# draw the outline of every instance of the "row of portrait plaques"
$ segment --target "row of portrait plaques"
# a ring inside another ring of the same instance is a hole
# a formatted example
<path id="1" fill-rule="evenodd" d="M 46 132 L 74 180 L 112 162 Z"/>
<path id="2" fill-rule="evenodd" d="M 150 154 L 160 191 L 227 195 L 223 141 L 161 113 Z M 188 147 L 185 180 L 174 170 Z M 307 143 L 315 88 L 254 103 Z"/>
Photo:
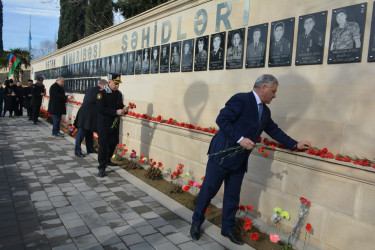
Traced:
<path id="1" fill-rule="evenodd" d="M 242 69 L 245 56 L 245 68 L 253 68 L 264 67 L 267 47 L 267 37 L 269 25 L 266 23 L 247 27 L 247 38 L 245 28 L 223 32 L 186 40 L 138 50 L 52 69 L 37 72 L 36 76 L 43 76 L 48 79 L 53 79 L 61 75 L 68 78 L 77 77 L 104 76 L 111 72 L 126 75 L 150 74 L 175 72 L 184 72 L 214 70 L 220 70 L 224 68 L 224 59 L 226 63 L 226 69 Z M 367 3 L 363 3 L 332 10 L 332 15 L 328 57 L 328 64 L 340 63 L 361 62 Z M 302 65 L 322 64 L 328 11 L 323 11 L 299 17 L 295 64 Z M 288 18 L 271 23 L 271 35 L 269 44 L 268 67 L 291 66 L 295 18 Z M 368 58 L 369 62 L 375 61 L 375 18 L 373 14 L 372 20 Z M 245 36 L 247 40 L 246 51 L 244 46 Z M 375 11 L 375 2 L 373 12 Z"/>
<path id="2" fill-rule="evenodd" d="M 84 93 L 89 89 L 93 87 L 97 86 L 97 84 L 100 79 L 101 78 L 90 78 L 84 79 L 86 78 L 81 78 L 79 79 L 69 79 L 65 80 L 64 84 L 64 88 L 66 92 L 73 93 Z"/>

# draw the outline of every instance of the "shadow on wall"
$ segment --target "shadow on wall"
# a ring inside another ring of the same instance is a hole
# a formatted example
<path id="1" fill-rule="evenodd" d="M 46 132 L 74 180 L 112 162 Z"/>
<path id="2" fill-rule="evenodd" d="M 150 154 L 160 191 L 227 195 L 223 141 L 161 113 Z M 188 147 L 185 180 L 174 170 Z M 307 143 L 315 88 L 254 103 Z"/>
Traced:
<path id="1" fill-rule="evenodd" d="M 145 119 L 142 120 L 141 134 L 141 138 L 140 136 L 141 142 L 141 147 L 140 152 L 144 153 L 144 154 L 148 159 L 150 156 L 150 149 L 154 133 L 154 129 L 152 128 L 150 128 L 150 121 Z M 150 102 L 147 106 L 147 115 L 150 117 L 152 117 L 154 111 L 153 110 L 153 104 L 151 103 Z"/>
<path id="2" fill-rule="evenodd" d="M 203 81 L 198 81 L 191 84 L 186 91 L 184 97 L 184 107 L 189 119 L 189 122 L 195 125 L 199 124 L 199 120 L 204 109 L 208 101 L 208 89 L 207 84 Z"/>
<path id="3" fill-rule="evenodd" d="M 276 99 L 272 101 L 271 105 L 269 106 L 272 110 L 272 118 L 279 126 L 283 131 L 287 130 L 293 132 L 292 138 L 296 140 L 310 139 L 312 136 L 309 132 L 309 128 L 305 126 L 300 127 L 295 126 L 302 126 L 294 123 L 295 119 L 301 118 L 313 103 L 314 92 L 308 79 L 292 73 L 288 74 L 278 78 L 279 84 Z M 283 192 L 279 187 L 285 186 L 286 178 L 288 172 L 283 167 L 273 166 L 272 152 L 268 158 L 263 158 L 263 156 L 255 156 L 253 152 L 249 158 L 248 172 L 245 174 L 243 188 L 240 203 L 243 205 L 253 205 L 258 217 L 270 217 L 273 211 L 259 211 L 259 207 L 264 207 L 265 203 L 270 204 L 274 207 L 283 205 L 276 201 L 269 201 L 262 199 L 262 193 L 274 188 L 276 192 Z M 263 132 L 262 138 L 266 137 L 272 139 L 269 135 Z M 296 137 L 293 131 L 299 131 Z M 293 208 L 285 207 L 286 211 Z M 252 190 L 248 193 L 248 188 Z M 261 213 L 266 212 L 266 214 Z"/>

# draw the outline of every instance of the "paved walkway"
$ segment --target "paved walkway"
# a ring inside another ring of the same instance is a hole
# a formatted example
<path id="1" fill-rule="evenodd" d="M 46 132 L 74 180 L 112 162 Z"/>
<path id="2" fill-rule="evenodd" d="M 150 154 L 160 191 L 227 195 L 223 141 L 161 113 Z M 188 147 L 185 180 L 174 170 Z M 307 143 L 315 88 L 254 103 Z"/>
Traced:
<path id="1" fill-rule="evenodd" d="M 110 171 L 108 177 L 101 179 L 97 177 L 97 161 L 92 157 L 78 158 L 74 156 L 72 140 L 67 138 L 55 137 L 51 135 L 51 126 L 44 122 L 35 125 L 24 117 L 10 118 L 0 118 L 0 249 L 151 249 L 160 249 L 164 250 L 173 249 L 213 249 L 218 250 L 226 248 L 205 234 L 198 242 L 193 242 L 189 235 L 190 224 L 162 205 L 147 193 L 143 192 L 125 179 L 118 169 Z"/>

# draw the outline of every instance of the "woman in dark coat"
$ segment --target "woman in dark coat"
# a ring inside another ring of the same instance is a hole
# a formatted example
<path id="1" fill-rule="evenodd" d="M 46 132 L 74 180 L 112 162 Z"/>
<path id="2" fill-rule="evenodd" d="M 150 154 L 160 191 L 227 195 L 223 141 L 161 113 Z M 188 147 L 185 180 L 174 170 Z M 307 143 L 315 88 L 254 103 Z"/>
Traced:
<path id="1" fill-rule="evenodd" d="M 5 102 L 4 106 L 3 117 L 4 117 L 6 112 L 9 111 L 9 117 L 13 117 L 13 111 L 15 111 L 16 103 L 16 89 L 13 83 L 13 80 L 11 79 L 6 81 L 6 85 L 4 93 L 4 98 Z"/>

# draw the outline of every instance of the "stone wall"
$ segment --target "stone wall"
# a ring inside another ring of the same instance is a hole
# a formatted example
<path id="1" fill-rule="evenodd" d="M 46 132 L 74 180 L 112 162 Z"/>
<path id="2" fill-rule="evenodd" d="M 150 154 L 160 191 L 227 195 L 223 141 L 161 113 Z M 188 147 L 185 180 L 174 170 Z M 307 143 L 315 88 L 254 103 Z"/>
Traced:
<path id="1" fill-rule="evenodd" d="M 370 79 L 373 64 L 366 61 L 369 44 L 373 2 L 354 0 L 313 1 L 303 0 L 273 0 L 269 1 L 253 0 L 210 1 L 206 0 L 187 1 L 187 0 L 169 2 L 145 13 L 72 44 L 32 63 L 33 73 L 55 67 L 100 58 L 164 44 L 232 30 L 294 17 L 296 19 L 292 61 L 291 66 L 275 67 L 231 69 L 134 75 L 123 75 L 120 89 L 124 94 L 126 103 L 130 101 L 137 104 L 137 113 L 155 117 L 160 115 L 165 119 L 174 118 L 180 122 L 186 122 L 203 127 L 216 126 L 215 120 L 219 111 L 234 93 L 251 91 L 254 80 L 261 74 L 270 73 L 279 79 L 277 98 L 269 105 L 274 119 L 282 129 L 296 139 L 308 139 L 317 148 L 326 147 L 335 154 L 339 153 L 374 159 L 373 147 L 375 122 L 374 100 L 371 95 L 375 88 Z M 241 203 L 255 206 L 254 215 L 269 223 L 273 208 L 277 206 L 290 212 L 292 220 L 283 222 L 282 228 L 288 232 L 296 224 L 299 207 L 299 197 L 304 196 L 313 202 L 308 218 L 314 229 L 310 242 L 315 246 L 322 249 L 372 249 L 375 242 L 371 233 L 375 228 L 374 203 L 375 179 L 374 170 L 332 160 L 326 160 L 303 153 L 292 153 L 286 150 L 276 150 L 267 159 L 254 151 L 249 160 L 249 170 L 242 186 Z M 128 147 L 162 162 L 166 169 L 174 170 L 179 162 L 186 165 L 185 169 L 197 179 L 204 175 L 207 158 L 206 154 L 212 135 L 205 133 L 134 118 L 127 117 L 122 120 L 122 143 L 126 143 Z M 327 64 L 328 57 L 332 9 L 367 2 L 367 7 L 361 63 Z M 299 16 L 327 10 L 327 24 L 323 63 L 318 65 L 295 66 L 295 62 L 298 20 Z M 198 35 L 195 26 L 202 30 L 202 24 L 193 24 L 202 20 L 202 9 L 207 12 L 206 31 Z M 230 9 L 229 26 L 217 18 Z M 77 106 L 68 104 L 68 117 L 73 117 L 77 111 Z M 76 101 L 82 101 L 84 95 L 73 93 Z M 47 89 L 55 81 L 48 78 L 45 82 Z M 169 23 L 171 28 L 170 38 L 166 39 Z M 270 46 L 268 42 L 266 57 Z"/>

